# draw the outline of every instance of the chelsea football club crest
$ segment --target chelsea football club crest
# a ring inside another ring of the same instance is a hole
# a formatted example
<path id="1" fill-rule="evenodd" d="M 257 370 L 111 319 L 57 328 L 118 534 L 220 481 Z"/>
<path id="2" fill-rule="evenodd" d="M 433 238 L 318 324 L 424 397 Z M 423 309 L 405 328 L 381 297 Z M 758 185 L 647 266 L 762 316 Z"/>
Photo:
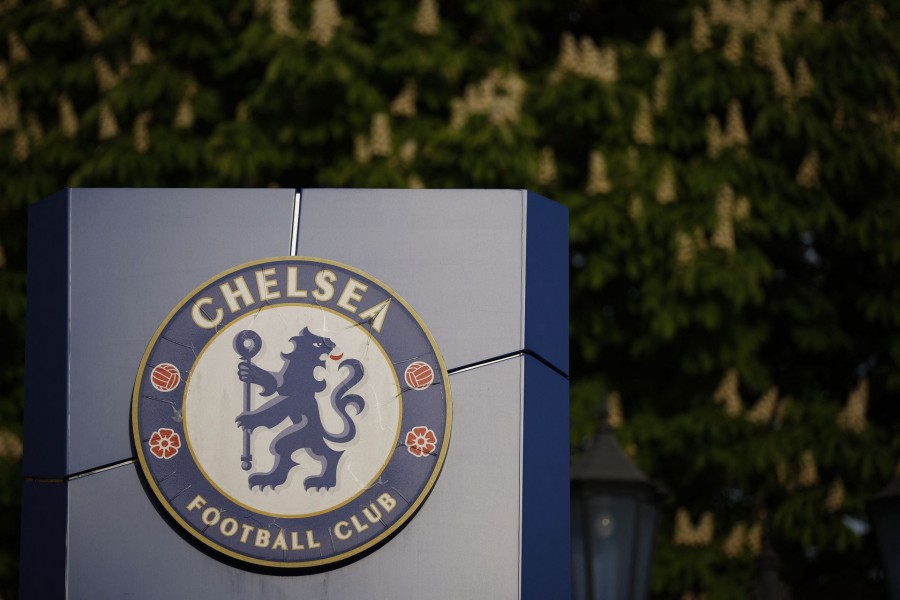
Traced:
<path id="1" fill-rule="evenodd" d="M 242 265 L 221 274 L 194 290 L 169 314 L 152 339 L 141 361 L 132 402 L 133 439 L 144 476 L 164 508 L 185 531 L 210 547 L 237 560 L 273 567 L 322 568 L 339 564 L 385 541 L 411 518 L 434 486 L 449 447 L 452 401 L 447 372 L 435 342 L 412 308 L 382 283 L 354 268 L 322 259 L 285 257 Z"/>

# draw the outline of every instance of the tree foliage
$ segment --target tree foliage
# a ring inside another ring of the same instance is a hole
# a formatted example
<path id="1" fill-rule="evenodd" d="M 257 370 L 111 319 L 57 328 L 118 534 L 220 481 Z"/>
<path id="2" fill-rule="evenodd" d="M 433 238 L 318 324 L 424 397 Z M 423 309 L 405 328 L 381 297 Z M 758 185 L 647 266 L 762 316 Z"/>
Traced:
<path id="1" fill-rule="evenodd" d="M 600 0 L 415 3 L 260 0 L 239 2 L 8 0 L 0 2 L 0 311 L 4 344 L 0 361 L 0 538 L 0 595 L 15 588 L 24 353 L 26 206 L 64 186 L 529 187 L 565 204 L 571 209 L 573 394 L 572 454 L 591 438 L 602 399 L 608 397 L 621 442 L 643 469 L 667 489 L 652 583 L 656 598 L 742 598 L 766 527 L 784 562 L 783 576 L 797 598 L 873 597 L 883 593 L 863 503 L 892 478 L 900 444 L 900 236 L 900 17 L 879 1 L 713 0 L 680 5 L 652 0 L 633 5 Z"/>

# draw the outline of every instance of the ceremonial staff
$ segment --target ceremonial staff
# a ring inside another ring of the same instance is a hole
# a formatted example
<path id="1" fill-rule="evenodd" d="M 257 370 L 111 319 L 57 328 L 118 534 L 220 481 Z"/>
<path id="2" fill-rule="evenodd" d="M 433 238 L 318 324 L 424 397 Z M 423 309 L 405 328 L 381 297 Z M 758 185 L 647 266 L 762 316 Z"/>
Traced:
<path id="1" fill-rule="evenodd" d="M 251 330 L 244 330 L 235 335 L 233 342 L 233 346 L 235 350 L 247 365 L 251 365 L 251 359 L 260 351 L 262 343 L 260 336 L 255 332 Z M 251 442 L 251 430 L 247 427 L 243 427 L 243 452 L 241 458 L 241 468 L 246 471 L 252 467 Z M 251 382 L 247 381 L 244 384 L 244 395 L 243 410 L 245 413 L 251 411 Z"/>

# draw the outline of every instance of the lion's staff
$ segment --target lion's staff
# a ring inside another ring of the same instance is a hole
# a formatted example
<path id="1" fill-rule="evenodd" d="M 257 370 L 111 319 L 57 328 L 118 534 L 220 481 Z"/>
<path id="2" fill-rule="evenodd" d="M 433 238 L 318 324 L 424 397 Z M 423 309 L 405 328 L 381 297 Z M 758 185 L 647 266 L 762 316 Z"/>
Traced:
<path id="1" fill-rule="evenodd" d="M 251 360 L 259 351 L 262 344 L 260 336 L 255 332 L 251 330 L 244 330 L 235 335 L 233 342 L 233 346 L 235 350 L 247 365 L 252 365 Z M 241 468 L 246 471 L 252 467 L 251 442 L 251 430 L 247 427 L 243 427 L 243 453 L 241 457 Z M 251 382 L 246 381 L 244 388 L 244 397 L 243 410 L 245 413 L 251 410 Z"/>

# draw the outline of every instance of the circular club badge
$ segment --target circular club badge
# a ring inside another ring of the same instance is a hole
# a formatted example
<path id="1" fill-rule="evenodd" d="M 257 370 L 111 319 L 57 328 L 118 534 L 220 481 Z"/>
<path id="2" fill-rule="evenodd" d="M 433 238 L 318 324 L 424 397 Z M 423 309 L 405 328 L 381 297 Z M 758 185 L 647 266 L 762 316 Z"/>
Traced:
<path id="1" fill-rule="evenodd" d="M 147 347 L 138 372 L 132 404 L 132 426 L 137 455 L 150 488 L 174 520 L 203 543 L 235 559 L 272 567 L 319 568 L 345 561 L 387 539 L 411 518 L 435 484 L 448 449 L 451 422 L 451 398 L 447 372 L 436 344 L 414 311 L 385 285 L 356 269 L 319 258 L 275 258 L 236 267 L 215 277 L 192 292 L 166 318 Z"/>

